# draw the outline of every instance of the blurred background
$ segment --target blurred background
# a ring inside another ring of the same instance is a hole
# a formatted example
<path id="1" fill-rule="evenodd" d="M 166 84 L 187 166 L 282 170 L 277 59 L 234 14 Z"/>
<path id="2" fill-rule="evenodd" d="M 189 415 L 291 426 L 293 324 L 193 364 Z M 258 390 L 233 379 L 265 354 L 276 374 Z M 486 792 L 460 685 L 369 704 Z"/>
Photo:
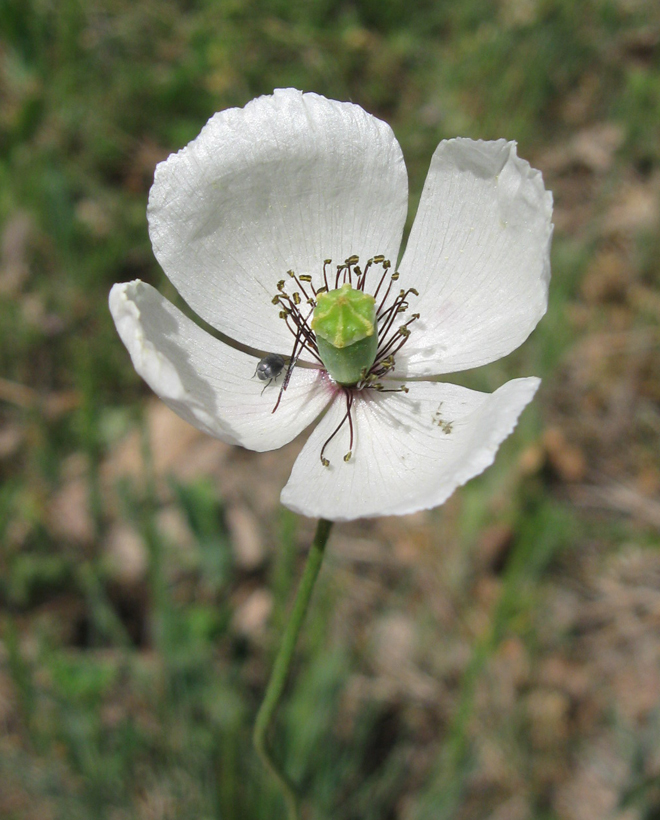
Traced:
<path id="1" fill-rule="evenodd" d="M 279 754 L 310 796 L 311 817 L 344 820 L 654 820 L 660 819 L 660 233 L 660 4 L 647 0 L 231 0 L 0 0 L 0 819 L 5 820 L 283 819 L 283 804 L 250 747 L 250 732 L 314 524 L 280 509 L 278 498 L 301 442 L 262 456 L 206 439 L 160 404 L 135 374 L 106 309 L 111 284 L 139 277 L 177 299 L 150 251 L 144 207 L 156 163 L 194 138 L 213 112 L 288 85 L 355 102 L 392 125 L 409 165 L 413 215 L 432 152 L 442 137 L 512 138 L 554 193 L 556 226 L 549 311 L 526 345 L 503 361 L 456 379 L 489 392 L 513 376 L 541 375 L 543 388 L 490 469 L 433 512 L 335 527 L 276 734 Z"/>

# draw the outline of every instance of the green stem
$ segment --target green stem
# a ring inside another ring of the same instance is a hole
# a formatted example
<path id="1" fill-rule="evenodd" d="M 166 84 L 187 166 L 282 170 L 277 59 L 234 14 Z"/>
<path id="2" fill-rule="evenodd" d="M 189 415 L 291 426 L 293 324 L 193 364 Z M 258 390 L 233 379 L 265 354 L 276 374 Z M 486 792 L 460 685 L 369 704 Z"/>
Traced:
<path id="1" fill-rule="evenodd" d="M 297 788 L 274 759 L 268 744 L 267 735 L 285 686 L 298 637 L 321 565 L 325 548 L 333 523 L 320 518 L 318 523 L 316 533 L 310 549 L 289 620 L 286 626 L 263 701 L 257 715 L 253 736 L 254 745 L 264 764 L 278 782 L 285 799 L 290 820 L 298 820 L 299 793 Z"/>

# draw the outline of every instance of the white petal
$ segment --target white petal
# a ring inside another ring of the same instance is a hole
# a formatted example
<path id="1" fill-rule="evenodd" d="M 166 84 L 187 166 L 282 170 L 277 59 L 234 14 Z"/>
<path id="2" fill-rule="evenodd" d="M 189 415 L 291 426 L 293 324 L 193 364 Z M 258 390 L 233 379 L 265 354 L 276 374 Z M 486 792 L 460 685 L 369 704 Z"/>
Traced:
<path id="1" fill-rule="evenodd" d="M 493 394 L 484 394 L 451 384 L 424 382 L 408 382 L 409 393 L 380 393 L 365 390 L 355 402 L 353 410 L 355 437 L 352 459 L 347 463 L 342 460 L 350 438 L 347 424 L 325 449 L 331 465 L 324 468 L 319 459 L 321 449 L 345 412 L 345 403 L 337 399 L 309 438 L 295 464 L 290 479 L 280 498 L 284 505 L 304 515 L 340 521 L 366 517 L 406 514 L 440 505 L 461 485 L 484 470 L 491 464 L 502 441 L 513 431 L 520 413 L 532 398 L 540 382 L 535 377 L 508 381 Z"/>
<path id="2" fill-rule="evenodd" d="M 521 345 L 546 311 L 550 266 L 549 254 L 552 229 L 552 195 L 544 189 L 541 173 L 516 156 L 516 143 L 503 141 L 489 142 L 456 139 L 440 143 L 433 157 L 421 200 L 400 269 L 400 287 L 416 287 L 420 297 L 410 299 L 411 311 L 419 312 L 422 318 L 411 327 L 412 335 L 397 358 L 397 372 L 412 375 L 432 375 L 467 369 L 499 359 Z"/>
<path id="3" fill-rule="evenodd" d="M 153 249 L 166 274 L 197 314 L 235 340 L 278 353 L 291 352 L 292 338 L 272 301 L 279 279 L 288 281 L 287 270 L 313 276 L 316 287 L 321 285 L 323 259 L 331 258 L 336 265 L 355 253 L 362 259 L 381 253 L 396 261 L 407 210 L 407 175 L 401 150 L 389 126 L 353 104 L 337 102 L 288 88 L 256 99 L 242 109 L 229 109 L 216 114 L 193 142 L 158 166 L 149 199 L 148 216 Z"/>
<path id="4" fill-rule="evenodd" d="M 279 383 L 267 387 L 254 375 L 258 359 L 235 349 L 214 338 L 188 318 L 151 286 L 137 280 L 112 287 L 109 300 L 110 309 L 120 336 L 131 356 L 135 369 L 172 410 L 200 430 L 224 441 L 260 451 L 275 449 L 292 440 L 323 410 L 332 397 L 332 390 L 319 370 L 295 368 L 277 412 L 272 412 L 279 393 Z"/>

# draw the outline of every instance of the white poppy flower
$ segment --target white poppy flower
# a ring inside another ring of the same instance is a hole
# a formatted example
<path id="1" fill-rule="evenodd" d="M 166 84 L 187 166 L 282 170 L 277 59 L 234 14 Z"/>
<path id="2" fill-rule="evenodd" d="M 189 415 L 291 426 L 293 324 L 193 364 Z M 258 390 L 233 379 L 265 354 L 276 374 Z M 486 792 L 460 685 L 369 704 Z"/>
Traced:
<path id="1" fill-rule="evenodd" d="M 195 140 L 158 166 L 147 209 L 155 257 L 188 305 L 229 340 L 228 344 L 210 335 L 147 284 L 137 281 L 113 286 L 109 308 L 138 373 L 175 412 L 209 435 L 258 451 L 280 448 L 317 420 L 281 495 L 282 504 L 304 515 L 336 521 L 413 512 L 442 504 L 458 487 L 487 468 L 540 383 L 535 377 L 511 380 L 490 395 L 428 378 L 492 362 L 517 348 L 535 327 L 547 308 L 552 200 L 539 172 L 517 157 L 515 142 L 454 139 L 442 142 L 435 152 L 405 253 L 396 267 L 407 210 L 407 176 L 401 149 L 389 126 L 356 106 L 287 88 L 214 115 Z M 346 281 L 375 296 L 378 353 L 352 384 L 344 387 L 328 374 L 310 328 L 312 311 L 326 285 L 331 292 Z"/>

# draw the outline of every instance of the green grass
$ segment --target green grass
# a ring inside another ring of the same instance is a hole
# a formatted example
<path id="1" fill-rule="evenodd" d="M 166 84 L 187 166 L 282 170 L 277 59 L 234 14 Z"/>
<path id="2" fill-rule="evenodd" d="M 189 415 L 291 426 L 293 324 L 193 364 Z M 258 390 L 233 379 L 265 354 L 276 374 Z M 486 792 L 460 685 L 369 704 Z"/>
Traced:
<path id="1" fill-rule="evenodd" d="M 623 137 L 583 229 L 557 231 L 549 313 L 524 347 L 506 360 L 456 380 L 490 391 L 512 376 L 538 374 L 545 379 L 541 397 L 490 470 L 429 519 L 430 541 L 416 567 L 333 557 L 332 542 L 284 705 L 277 721 L 278 752 L 308 793 L 313 816 L 352 820 L 486 818 L 515 791 L 515 778 L 474 798 L 482 768 L 477 732 L 490 666 L 513 639 L 534 659 L 545 653 L 537 609 L 562 579 L 575 584 L 570 567 L 590 544 L 614 556 L 633 540 L 656 550 L 654 528 L 593 517 L 571 503 L 562 480 L 546 465 L 529 474 L 518 468 L 522 451 L 537 446 L 544 425 L 572 421 L 560 393 L 570 357 L 591 329 L 570 318 L 594 254 L 607 243 L 600 233 L 602 211 L 622 180 L 640 184 L 658 173 L 660 104 L 657 9 L 613 0 L 514 2 L 391 0 L 131 2 L 127 0 L 4 0 L 0 8 L 0 218 L 4 233 L 3 277 L 8 269 L 7 247 L 20 235 L 17 278 L 0 282 L 0 395 L 0 423 L 18 442 L 0 451 L 0 777 L 0 818 L 268 820 L 285 817 L 281 799 L 250 748 L 251 729 L 306 546 L 298 520 L 288 512 L 260 520 L 272 552 L 253 571 L 239 567 L 227 522 L 227 504 L 210 479 L 171 480 L 165 489 L 127 477 L 107 494 L 103 466 L 129 431 L 140 428 L 147 390 L 133 371 L 106 309 L 111 284 L 139 277 L 174 295 L 151 254 L 144 212 L 155 163 L 193 138 L 212 112 L 287 85 L 359 103 L 391 124 L 404 149 L 416 205 L 432 152 L 440 139 L 457 135 L 518 139 L 520 155 L 537 164 L 587 126 L 606 121 L 621 126 Z M 454 649 L 463 651 L 460 673 L 441 681 L 437 705 L 406 691 L 388 695 L 362 684 L 379 679 L 370 627 L 395 610 L 411 618 L 418 639 L 421 669 L 432 678 Z M 501 733 L 523 777 L 530 820 L 560 820 L 517 706 Z M 487 629 L 474 628 L 478 546 L 493 523 L 510 528 L 511 538 L 497 573 Z M 130 525 L 146 549 L 147 571 L 135 588 L 123 587 L 101 546 L 118 520 Z M 85 544 L 60 536 L 52 527 L 51 502 L 81 464 L 82 491 L 92 533 Z M 641 761 L 620 793 L 650 820 L 658 811 L 657 782 L 648 762 L 656 735 L 651 724 L 632 746 Z M 651 289 L 658 285 L 657 235 L 652 224 L 626 238 L 637 280 Z M 234 625 L 239 604 L 256 588 L 273 594 L 265 633 L 245 637 Z M 399 559 L 389 530 L 358 525 L 337 528 L 332 539 L 365 538 Z M 178 510 L 192 539 L 185 551 L 159 523 L 163 505 Z M 425 596 L 427 579 L 435 593 L 445 595 L 456 614 L 445 619 Z M 657 334 L 658 315 L 650 304 L 631 323 Z M 640 462 L 653 464 L 653 435 L 641 440 Z M 569 164 L 554 175 L 559 186 L 575 171 Z M 575 727 L 572 750 L 588 740 Z M 359 608 L 361 583 L 371 604 Z"/>

